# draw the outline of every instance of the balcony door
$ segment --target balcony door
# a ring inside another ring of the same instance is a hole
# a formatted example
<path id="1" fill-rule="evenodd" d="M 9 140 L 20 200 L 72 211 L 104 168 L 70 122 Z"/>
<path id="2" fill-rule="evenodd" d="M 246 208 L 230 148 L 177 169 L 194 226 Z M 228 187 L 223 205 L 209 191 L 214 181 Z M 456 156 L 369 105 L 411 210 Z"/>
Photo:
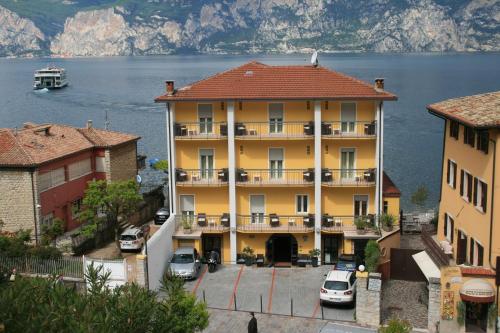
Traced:
<path id="1" fill-rule="evenodd" d="M 198 104 L 199 129 L 201 135 L 202 134 L 212 134 L 213 132 L 213 115 L 212 104 Z"/>
<path id="2" fill-rule="evenodd" d="M 200 166 L 201 178 L 204 179 L 212 179 L 214 174 L 214 150 L 212 149 L 200 149 L 199 154 L 200 152 Z"/>
<path id="3" fill-rule="evenodd" d="M 192 222 L 194 220 L 195 204 L 195 199 L 194 195 L 180 195 L 180 209 L 182 217 L 182 218 Z"/>
<path id="4" fill-rule="evenodd" d="M 341 151 L 341 178 L 344 179 L 354 179 L 355 175 L 355 149 L 351 148 L 342 148 Z"/>
<path id="5" fill-rule="evenodd" d="M 341 129 L 342 133 L 354 133 L 355 131 L 356 113 L 356 103 L 352 102 L 347 102 L 349 103 L 341 103 Z"/>
<path id="6" fill-rule="evenodd" d="M 265 207 L 265 199 L 264 195 L 250 195 L 250 207 L 251 223 L 264 223 Z"/>
<path id="7" fill-rule="evenodd" d="M 282 133 L 283 131 L 283 104 L 281 103 L 270 103 L 269 106 L 269 133 L 271 134 L 275 134 Z"/>
<path id="8" fill-rule="evenodd" d="M 354 216 L 366 216 L 368 213 L 368 195 L 355 195 L 354 198 Z"/>
<path id="9" fill-rule="evenodd" d="M 269 151 L 269 160 L 270 178 L 275 180 L 284 178 L 283 177 L 283 166 L 284 152 L 283 148 L 270 148 Z"/>

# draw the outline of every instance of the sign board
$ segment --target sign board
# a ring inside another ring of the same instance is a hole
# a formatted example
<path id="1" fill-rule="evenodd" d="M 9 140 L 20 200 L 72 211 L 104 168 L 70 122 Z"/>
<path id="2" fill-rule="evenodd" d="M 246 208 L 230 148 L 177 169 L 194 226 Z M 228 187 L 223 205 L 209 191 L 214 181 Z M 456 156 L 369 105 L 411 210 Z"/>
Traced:
<path id="1" fill-rule="evenodd" d="M 369 278 L 368 281 L 368 290 L 373 291 L 381 291 L 382 281 L 381 279 L 373 278 Z"/>

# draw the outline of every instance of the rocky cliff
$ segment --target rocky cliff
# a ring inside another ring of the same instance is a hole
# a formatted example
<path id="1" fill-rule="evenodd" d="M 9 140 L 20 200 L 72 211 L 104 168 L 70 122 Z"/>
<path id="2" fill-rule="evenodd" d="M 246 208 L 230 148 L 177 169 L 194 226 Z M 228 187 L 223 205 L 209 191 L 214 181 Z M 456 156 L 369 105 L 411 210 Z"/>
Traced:
<path id="1" fill-rule="evenodd" d="M 59 27 L 55 24 L 45 29 L 46 23 L 33 14 L 34 22 L 30 21 L 30 11 L 24 11 L 18 7 L 18 14 L 0 7 L 0 28 L 0 55 L 11 54 L 23 55 L 39 51 L 46 54 L 72 56 L 89 56 L 167 54 L 180 52 L 219 53 L 308 52 L 312 49 L 318 49 L 324 52 L 348 51 L 403 52 L 441 51 L 500 51 L 500 0 L 305 0 L 150 0 L 146 1 L 122 0 L 117 8 L 112 0 L 100 0 L 101 7 L 84 8 L 76 2 L 62 1 L 67 17 L 59 18 L 64 24 Z M 0 5 L 9 5 L 13 0 L 0 0 Z"/>

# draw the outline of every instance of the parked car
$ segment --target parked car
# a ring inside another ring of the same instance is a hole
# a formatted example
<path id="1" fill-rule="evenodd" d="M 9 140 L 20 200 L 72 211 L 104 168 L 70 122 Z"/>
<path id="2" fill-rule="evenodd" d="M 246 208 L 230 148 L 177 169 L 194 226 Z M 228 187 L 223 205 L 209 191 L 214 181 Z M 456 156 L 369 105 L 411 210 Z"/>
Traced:
<path id="1" fill-rule="evenodd" d="M 156 212 L 154 219 L 154 224 L 159 225 L 161 225 L 169 218 L 170 214 L 169 209 L 165 207 L 161 208 Z"/>
<path id="2" fill-rule="evenodd" d="M 140 251 L 145 242 L 144 235 L 141 229 L 134 227 L 130 227 L 124 231 L 121 235 L 119 240 L 120 246 L 120 251 Z"/>
<path id="3" fill-rule="evenodd" d="M 329 303 L 332 304 L 353 304 L 355 300 L 356 290 L 356 272 L 345 270 L 333 270 L 328 273 L 324 282 L 320 290 L 320 300 L 321 304 Z"/>
<path id="4" fill-rule="evenodd" d="M 179 247 L 175 252 L 170 262 L 169 268 L 171 273 L 184 279 L 196 279 L 201 269 L 201 263 L 198 257 L 196 249 L 189 247 Z"/>

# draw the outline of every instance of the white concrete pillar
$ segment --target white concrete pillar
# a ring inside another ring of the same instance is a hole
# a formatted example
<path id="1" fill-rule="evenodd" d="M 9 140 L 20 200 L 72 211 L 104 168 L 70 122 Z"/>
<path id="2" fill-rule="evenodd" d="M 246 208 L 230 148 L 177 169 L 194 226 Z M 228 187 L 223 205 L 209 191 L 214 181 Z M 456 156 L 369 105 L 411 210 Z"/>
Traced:
<path id="1" fill-rule="evenodd" d="M 228 160 L 229 182 L 229 203 L 230 225 L 230 252 L 231 254 L 230 259 L 231 263 L 236 263 L 237 251 L 236 239 L 237 235 L 236 230 L 237 225 L 236 206 L 236 179 L 235 146 L 234 117 L 235 119 L 234 111 L 235 113 L 234 107 L 235 103 L 232 101 L 227 103 L 227 118 L 228 140 Z"/>
<path id="2" fill-rule="evenodd" d="M 322 159 L 321 148 L 321 101 L 315 101 L 314 108 L 314 149 L 315 171 L 315 190 L 314 194 L 315 200 L 315 228 L 314 232 L 315 238 L 314 247 L 321 250 L 321 225 L 322 209 L 321 204 L 322 200 L 321 185 L 321 163 Z M 321 262 L 321 255 L 319 259 Z"/>
<path id="3" fill-rule="evenodd" d="M 382 149 L 383 145 L 383 115 L 382 102 L 376 102 L 376 122 L 377 126 L 376 133 L 377 133 L 376 140 L 376 149 L 375 153 L 376 167 L 376 174 L 375 209 L 375 214 L 377 215 L 376 222 L 378 225 L 378 217 L 381 213 L 382 209 L 381 200 L 382 195 L 383 175 L 383 163 L 382 165 L 383 151 Z"/>
<path id="4" fill-rule="evenodd" d="M 168 176 L 169 188 L 169 194 L 170 212 L 173 214 L 177 214 L 178 205 L 177 202 L 176 186 L 175 179 L 176 158 L 175 135 L 175 131 L 174 127 L 175 121 L 175 103 L 170 101 L 167 105 L 167 110 L 166 114 L 167 124 L 166 133 L 167 131 L 167 152 L 168 168 L 169 172 Z"/>

